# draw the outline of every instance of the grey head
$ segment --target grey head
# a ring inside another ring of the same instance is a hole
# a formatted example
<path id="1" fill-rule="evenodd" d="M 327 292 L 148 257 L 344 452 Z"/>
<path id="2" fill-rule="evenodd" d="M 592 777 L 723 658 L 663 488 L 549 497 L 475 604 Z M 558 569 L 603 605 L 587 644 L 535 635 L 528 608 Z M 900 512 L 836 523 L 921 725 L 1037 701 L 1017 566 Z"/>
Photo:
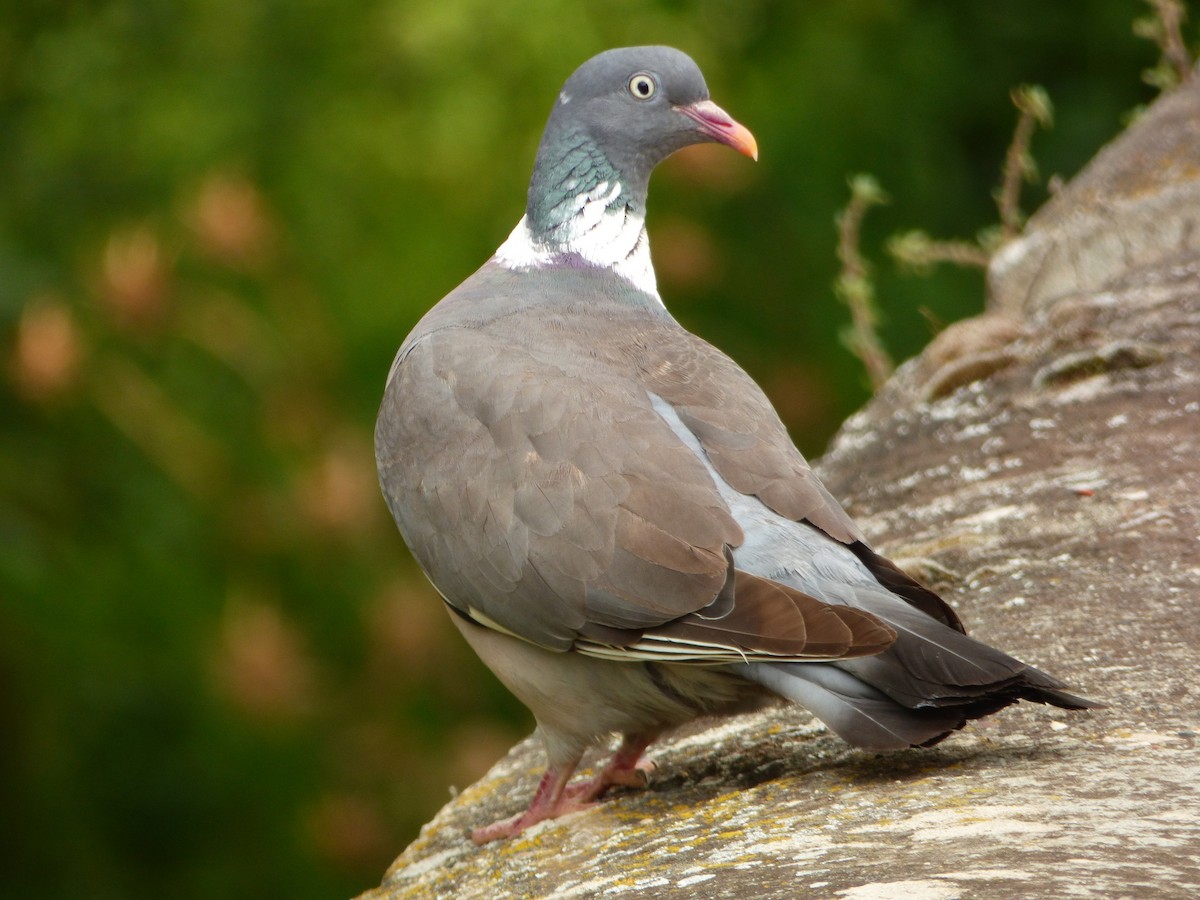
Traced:
<path id="1" fill-rule="evenodd" d="M 689 145 L 704 142 L 721 142 L 757 160 L 757 147 L 752 134 L 709 99 L 709 91 L 699 67 L 687 54 L 665 45 L 612 49 L 593 57 L 577 69 L 565 83 L 553 107 L 538 152 L 528 196 L 527 217 L 533 234 L 546 234 L 571 213 L 573 199 L 598 187 L 620 185 L 619 201 L 637 213 L 642 211 L 651 170 L 669 155 Z"/>

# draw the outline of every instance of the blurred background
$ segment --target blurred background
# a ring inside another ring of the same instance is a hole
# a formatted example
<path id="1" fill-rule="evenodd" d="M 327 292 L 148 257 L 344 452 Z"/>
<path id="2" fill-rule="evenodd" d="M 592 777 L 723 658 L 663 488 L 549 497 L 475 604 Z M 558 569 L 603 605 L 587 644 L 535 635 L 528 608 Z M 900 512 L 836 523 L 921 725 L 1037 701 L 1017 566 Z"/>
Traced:
<path id="1" fill-rule="evenodd" d="M 0 11 L 0 895 L 49 898 L 340 897 L 368 888 L 437 808 L 532 728 L 531 720 L 464 647 L 403 547 L 376 489 L 372 422 L 394 350 L 420 315 L 489 256 L 518 220 L 542 123 L 560 84 L 581 61 L 608 46 L 661 42 L 684 48 L 700 62 L 716 100 L 757 134 L 760 164 L 717 147 L 693 148 L 668 162 L 655 178 L 648 221 L 662 293 L 680 321 L 733 354 L 772 394 L 803 451 L 818 456 L 839 422 L 869 396 L 866 375 L 838 338 L 849 318 L 830 287 L 837 273 L 835 219 L 853 172 L 872 172 L 892 198 L 866 219 L 862 249 L 874 262 L 883 343 L 898 361 L 916 353 L 940 327 L 983 308 L 982 273 L 941 268 L 928 278 L 898 270 L 883 250 L 887 236 L 906 227 L 968 239 L 997 220 L 993 194 L 1017 115 L 1009 91 L 1025 82 L 1044 85 L 1057 110 L 1055 127 L 1032 141 L 1042 180 L 1024 193 L 1026 211 L 1041 204 L 1050 175 L 1072 176 L 1156 92 L 1141 79 L 1160 54 L 1131 30 L 1146 4 L 883 0 L 670 0 L 598 3 L 474 0 L 141 0 L 23 0 Z"/>

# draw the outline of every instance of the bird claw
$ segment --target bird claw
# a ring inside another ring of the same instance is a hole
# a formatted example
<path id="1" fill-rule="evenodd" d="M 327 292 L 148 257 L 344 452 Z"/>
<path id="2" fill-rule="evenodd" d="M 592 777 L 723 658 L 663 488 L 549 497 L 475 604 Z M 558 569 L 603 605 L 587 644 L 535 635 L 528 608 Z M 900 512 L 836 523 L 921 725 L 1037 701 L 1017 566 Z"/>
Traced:
<path id="1" fill-rule="evenodd" d="M 642 790 L 648 786 L 651 775 L 656 767 L 652 761 L 647 759 L 640 759 L 633 768 L 616 769 L 609 774 L 609 784 L 615 786 L 623 786 Z"/>

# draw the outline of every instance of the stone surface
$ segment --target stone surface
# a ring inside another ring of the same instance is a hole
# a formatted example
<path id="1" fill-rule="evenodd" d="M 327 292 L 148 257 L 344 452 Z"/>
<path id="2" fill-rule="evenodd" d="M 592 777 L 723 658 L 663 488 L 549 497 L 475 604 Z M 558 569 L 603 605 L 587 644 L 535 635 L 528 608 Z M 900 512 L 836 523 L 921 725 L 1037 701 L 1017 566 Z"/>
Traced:
<path id="1" fill-rule="evenodd" d="M 991 271 L 989 313 L 947 331 L 845 426 L 819 470 L 882 550 L 931 582 L 960 610 L 973 633 L 1057 674 L 1110 707 L 1086 715 L 1024 705 L 975 724 L 932 750 L 875 755 L 849 749 L 796 707 L 695 726 L 651 748 L 657 770 L 645 792 L 617 792 L 589 811 L 541 825 L 512 841 L 476 848 L 465 835 L 469 827 L 520 811 L 544 766 L 540 745 L 527 740 L 442 810 L 365 898 L 822 897 L 839 898 L 1196 897 L 1200 889 L 1200 439 L 1200 77 L 1159 101 L 1032 220 L 1025 236 L 1002 250 Z"/>

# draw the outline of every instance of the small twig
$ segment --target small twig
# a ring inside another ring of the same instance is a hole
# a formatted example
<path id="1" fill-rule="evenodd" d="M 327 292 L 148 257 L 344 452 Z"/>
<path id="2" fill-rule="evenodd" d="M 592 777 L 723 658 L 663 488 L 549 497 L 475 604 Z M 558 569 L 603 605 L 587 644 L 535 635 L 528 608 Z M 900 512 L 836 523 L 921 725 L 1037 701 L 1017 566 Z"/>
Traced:
<path id="1" fill-rule="evenodd" d="M 874 294 L 874 288 L 869 276 L 868 266 L 859 249 L 861 226 L 867 208 L 887 202 L 887 197 L 873 177 L 865 175 L 856 175 L 850 179 L 851 197 L 847 205 L 836 217 L 839 237 L 837 254 L 843 268 L 835 284 L 836 295 L 850 308 L 852 325 L 845 339 L 849 348 L 863 363 L 874 388 L 878 390 L 892 373 L 894 366 L 877 334 L 878 314 Z"/>
<path id="2" fill-rule="evenodd" d="M 1006 155 L 1002 173 L 1002 182 L 995 194 L 1000 220 L 1000 225 L 981 232 L 975 241 L 951 240 L 936 240 L 923 231 L 915 230 L 895 235 L 887 243 L 888 250 L 899 263 L 918 271 L 926 271 L 936 264 L 946 262 L 969 267 L 986 268 L 998 247 L 1021 234 L 1023 217 L 1020 208 L 1021 182 L 1036 178 L 1037 169 L 1029 149 L 1036 126 L 1048 127 L 1052 122 L 1053 114 L 1052 105 L 1044 89 L 1038 86 L 1022 86 L 1012 92 L 1012 99 L 1020 114 Z"/>
<path id="3" fill-rule="evenodd" d="M 888 252 L 901 264 L 919 272 L 926 272 L 935 264 L 945 262 L 968 267 L 986 268 L 990 260 L 990 254 L 977 243 L 957 240 L 936 240 L 921 230 L 913 230 L 895 235 L 887 241 Z"/>
<path id="4" fill-rule="evenodd" d="M 1151 0 L 1163 22 L 1164 36 L 1163 52 L 1165 59 L 1177 72 L 1180 84 L 1187 81 L 1192 71 L 1192 60 L 1182 37 L 1182 25 L 1186 18 L 1186 7 L 1178 0 Z"/>
<path id="5" fill-rule="evenodd" d="M 1013 92 L 1012 99 L 1020 113 L 1013 137 L 1007 152 L 1004 165 L 1001 188 L 997 196 L 997 201 L 1004 240 L 1009 240 L 1019 235 L 1022 227 L 1019 203 L 1022 181 L 1036 178 L 1036 166 L 1029 152 L 1029 148 L 1036 125 L 1047 127 L 1052 123 L 1053 111 L 1047 94 L 1039 85 L 1020 87 Z"/>
<path id="6" fill-rule="evenodd" d="M 1192 71 L 1192 60 L 1182 36 L 1182 25 L 1186 18 L 1186 9 L 1180 0 L 1145 0 L 1154 10 L 1154 16 L 1139 19 L 1134 22 L 1134 33 L 1155 42 L 1162 52 L 1162 58 L 1156 66 L 1143 73 L 1143 80 L 1165 91 L 1187 81 Z"/>

